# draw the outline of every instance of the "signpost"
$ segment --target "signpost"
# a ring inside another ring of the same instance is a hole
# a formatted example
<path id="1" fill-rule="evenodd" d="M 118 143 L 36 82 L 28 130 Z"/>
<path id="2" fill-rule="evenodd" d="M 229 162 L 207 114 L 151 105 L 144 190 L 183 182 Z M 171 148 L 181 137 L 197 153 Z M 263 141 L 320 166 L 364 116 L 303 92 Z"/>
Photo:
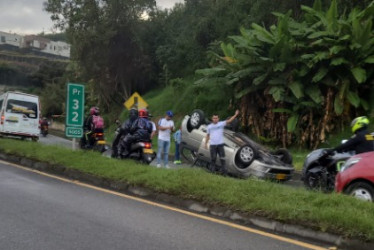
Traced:
<path id="1" fill-rule="evenodd" d="M 148 106 L 148 105 L 140 95 L 136 92 L 124 103 L 124 105 L 129 111 L 132 108 L 140 109 L 149 107 Z"/>
<path id="2" fill-rule="evenodd" d="M 76 138 L 81 138 L 83 135 L 83 128 L 82 128 L 84 120 L 84 85 L 71 83 L 68 83 L 67 88 L 66 112 L 66 124 L 65 133 L 67 137 L 73 138 L 73 150 L 75 150 Z"/>

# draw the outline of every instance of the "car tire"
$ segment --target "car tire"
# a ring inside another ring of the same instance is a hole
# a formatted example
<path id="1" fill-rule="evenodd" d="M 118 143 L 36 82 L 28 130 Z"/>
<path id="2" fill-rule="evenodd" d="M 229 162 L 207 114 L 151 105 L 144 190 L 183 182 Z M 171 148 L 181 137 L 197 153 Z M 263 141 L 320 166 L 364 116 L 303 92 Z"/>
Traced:
<path id="1" fill-rule="evenodd" d="M 235 158 L 235 163 L 237 166 L 238 167 L 242 169 L 247 167 L 253 162 L 256 157 L 257 154 L 254 148 L 249 145 L 243 145 L 237 152 Z"/>
<path id="2" fill-rule="evenodd" d="M 187 122 L 187 127 L 190 132 L 193 129 L 198 129 L 205 121 L 205 116 L 203 111 L 198 109 L 196 109 L 191 113 L 190 117 Z"/>
<path id="3" fill-rule="evenodd" d="M 291 165 L 293 161 L 292 156 L 287 149 L 281 148 L 277 150 L 272 153 L 273 155 L 278 157 L 282 162 L 286 164 L 290 164 Z"/>
<path id="4" fill-rule="evenodd" d="M 374 189 L 373 185 L 369 184 L 370 183 L 359 181 L 361 182 L 357 182 L 350 185 L 345 192 L 347 194 L 362 200 L 373 202 L 374 200 Z"/>

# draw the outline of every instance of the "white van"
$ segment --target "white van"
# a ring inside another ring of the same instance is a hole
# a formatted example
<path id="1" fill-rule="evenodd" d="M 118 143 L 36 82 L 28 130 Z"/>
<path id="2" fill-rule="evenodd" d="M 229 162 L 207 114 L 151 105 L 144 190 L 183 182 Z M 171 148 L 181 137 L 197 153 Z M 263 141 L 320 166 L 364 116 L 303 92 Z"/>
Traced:
<path id="1" fill-rule="evenodd" d="M 0 135 L 5 136 L 14 136 L 26 138 L 30 138 L 36 141 L 39 139 L 40 128 L 39 126 L 40 106 L 39 97 L 35 95 L 32 95 L 19 92 L 10 92 L 10 91 L 0 95 Z"/>

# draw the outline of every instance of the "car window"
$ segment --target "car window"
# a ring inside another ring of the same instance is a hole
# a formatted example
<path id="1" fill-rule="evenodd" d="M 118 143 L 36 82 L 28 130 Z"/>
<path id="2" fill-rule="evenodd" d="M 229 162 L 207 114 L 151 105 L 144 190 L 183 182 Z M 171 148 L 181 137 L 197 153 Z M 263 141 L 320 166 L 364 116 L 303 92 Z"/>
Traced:
<path id="1" fill-rule="evenodd" d="M 30 102 L 18 100 L 9 99 L 7 103 L 6 112 L 11 113 L 23 114 L 29 118 L 36 119 L 37 117 L 37 103 Z"/>

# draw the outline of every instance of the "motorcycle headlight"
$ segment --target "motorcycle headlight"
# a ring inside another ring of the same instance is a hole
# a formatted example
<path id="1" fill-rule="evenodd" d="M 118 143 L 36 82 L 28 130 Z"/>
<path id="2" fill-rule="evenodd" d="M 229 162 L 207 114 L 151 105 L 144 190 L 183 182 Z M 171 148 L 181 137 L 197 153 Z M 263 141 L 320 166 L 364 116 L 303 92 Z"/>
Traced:
<path id="1" fill-rule="evenodd" d="M 340 171 L 342 172 L 348 169 L 358 163 L 361 159 L 362 158 L 352 158 L 348 160 L 347 160 L 343 166 L 342 166 Z"/>

